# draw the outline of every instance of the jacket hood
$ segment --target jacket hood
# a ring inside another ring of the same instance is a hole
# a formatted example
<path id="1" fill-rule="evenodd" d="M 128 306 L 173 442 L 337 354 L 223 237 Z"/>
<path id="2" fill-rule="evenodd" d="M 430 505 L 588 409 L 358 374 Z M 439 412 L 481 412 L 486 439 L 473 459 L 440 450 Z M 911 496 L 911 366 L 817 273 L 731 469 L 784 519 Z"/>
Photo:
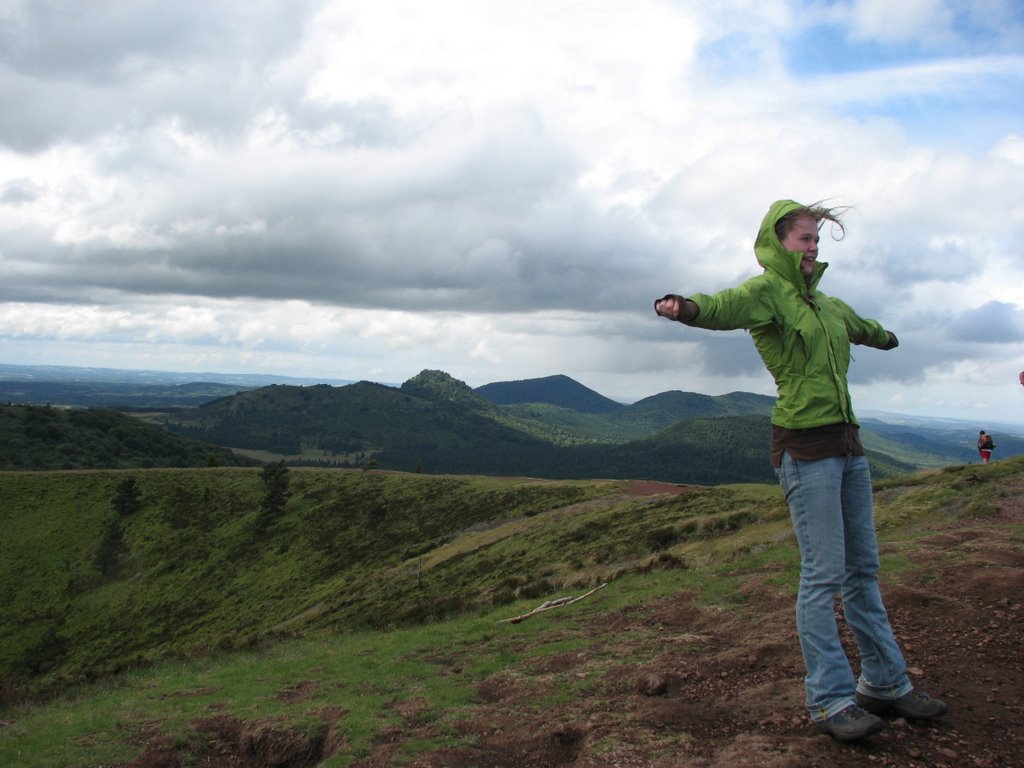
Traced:
<path id="1" fill-rule="evenodd" d="M 792 200 L 778 200 L 771 204 L 761 223 L 754 247 L 756 257 L 759 264 L 765 269 L 774 273 L 786 281 L 796 286 L 801 293 L 806 292 L 808 286 L 800 267 L 801 255 L 795 252 L 786 250 L 778 239 L 775 230 L 777 222 L 788 213 L 807 206 Z M 828 263 L 818 262 L 815 267 L 810 286 L 815 286 Z"/>

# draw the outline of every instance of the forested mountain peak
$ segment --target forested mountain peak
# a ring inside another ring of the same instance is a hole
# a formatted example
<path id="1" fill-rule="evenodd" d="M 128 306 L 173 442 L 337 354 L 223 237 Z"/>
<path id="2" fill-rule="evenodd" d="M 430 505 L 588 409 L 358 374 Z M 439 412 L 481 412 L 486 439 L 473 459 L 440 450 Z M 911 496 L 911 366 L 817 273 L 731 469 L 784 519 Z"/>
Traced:
<path id="1" fill-rule="evenodd" d="M 560 374 L 541 378 L 491 383 L 474 389 L 478 395 L 498 405 L 507 405 L 523 403 L 545 403 L 570 409 L 581 413 L 602 414 L 618 413 L 627 407 L 594 391 L 567 376 Z"/>
<path id="2" fill-rule="evenodd" d="M 475 407 L 485 406 L 486 401 L 475 393 L 467 384 L 443 371 L 426 369 L 402 384 L 401 388 L 403 392 L 414 394 L 432 399 L 437 399 L 462 403 Z"/>

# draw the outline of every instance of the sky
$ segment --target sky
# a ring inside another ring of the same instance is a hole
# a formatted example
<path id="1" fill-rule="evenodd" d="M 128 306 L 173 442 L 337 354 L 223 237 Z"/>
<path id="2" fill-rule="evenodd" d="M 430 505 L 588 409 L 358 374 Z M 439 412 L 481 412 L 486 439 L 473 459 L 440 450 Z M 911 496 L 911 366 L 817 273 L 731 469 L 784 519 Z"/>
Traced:
<path id="1" fill-rule="evenodd" d="M 696 330 L 654 316 L 652 300 L 667 293 L 715 292 L 759 273 L 751 248 L 761 217 L 776 198 L 847 206 L 845 239 L 823 229 L 820 258 L 830 264 L 820 288 L 896 333 L 901 345 L 890 353 L 856 346 L 849 379 L 856 410 L 1024 423 L 1024 119 L 1024 3 L 1016 0 L 440 0 L 0 0 L 0 362 L 174 371 L 207 371 L 401 383 L 425 369 L 442 370 L 471 386 L 562 374 L 623 403 L 667 391 L 775 393 L 747 333 Z"/>

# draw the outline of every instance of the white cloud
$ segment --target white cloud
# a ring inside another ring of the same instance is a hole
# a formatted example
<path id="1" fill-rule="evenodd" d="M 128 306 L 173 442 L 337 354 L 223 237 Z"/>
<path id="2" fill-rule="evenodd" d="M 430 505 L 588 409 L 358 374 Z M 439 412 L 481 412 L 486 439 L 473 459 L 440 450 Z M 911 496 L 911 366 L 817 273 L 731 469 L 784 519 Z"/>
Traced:
<path id="1" fill-rule="evenodd" d="M 105 0 L 92 4 L 11 2 L 0 7 L 0 90 L 20 109 L 0 111 L 0 353 L 10 362 L 65 362 L 101 358 L 117 367 L 224 368 L 401 381 L 424 368 L 442 368 L 473 383 L 565 373 L 612 396 L 635 398 L 672 388 L 714 392 L 771 387 L 745 335 L 699 333 L 656 320 L 649 306 L 657 294 L 721 289 L 757 272 L 750 245 L 764 210 L 778 196 L 853 204 L 846 241 L 822 243 L 830 268 L 823 287 L 899 332 L 902 347 L 894 353 L 859 352 L 853 376 L 861 398 L 883 398 L 866 384 L 894 377 L 921 394 L 948 375 L 1007 357 L 1024 303 L 1024 212 L 1012 202 L 1023 193 L 1019 94 L 1024 76 L 1020 15 L 1006 2 L 985 2 L 983 12 L 943 2 L 879 3 L 606 1 L 602 2 L 241 2 L 172 4 Z M 974 340 L 994 306 L 1001 324 L 982 345 Z M 807 65 L 814 50 L 843 64 L 834 70 Z"/>
<path id="2" fill-rule="evenodd" d="M 850 18 L 852 25 L 852 34 L 857 38 L 874 40 L 886 44 L 921 43 L 923 38 L 931 44 L 939 44 L 954 37 L 952 27 L 954 15 L 947 0 L 902 0 L 898 4 L 887 0 L 857 0 L 851 5 Z"/>
<path id="3" fill-rule="evenodd" d="M 1003 139 L 992 149 L 991 156 L 995 161 L 1006 160 L 1024 166 L 1024 137 L 1016 134 L 1010 134 Z"/>

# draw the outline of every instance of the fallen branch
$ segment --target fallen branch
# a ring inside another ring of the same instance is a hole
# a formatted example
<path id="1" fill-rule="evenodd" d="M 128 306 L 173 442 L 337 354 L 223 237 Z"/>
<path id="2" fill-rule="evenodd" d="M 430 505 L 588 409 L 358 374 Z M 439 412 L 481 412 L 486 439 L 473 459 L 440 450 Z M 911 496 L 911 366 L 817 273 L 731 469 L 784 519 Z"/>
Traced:
<path id="1" fill-rule="evenodd" d="M 604 583 L 582 595 L 575 597 L 563 597 L 548 601 L 528 612 L 512 618 L 500 620 L 498 623 L 518 623 L 538 613 L 570 605 L 588 597 L 607 586 L 607 583 Z"/>

